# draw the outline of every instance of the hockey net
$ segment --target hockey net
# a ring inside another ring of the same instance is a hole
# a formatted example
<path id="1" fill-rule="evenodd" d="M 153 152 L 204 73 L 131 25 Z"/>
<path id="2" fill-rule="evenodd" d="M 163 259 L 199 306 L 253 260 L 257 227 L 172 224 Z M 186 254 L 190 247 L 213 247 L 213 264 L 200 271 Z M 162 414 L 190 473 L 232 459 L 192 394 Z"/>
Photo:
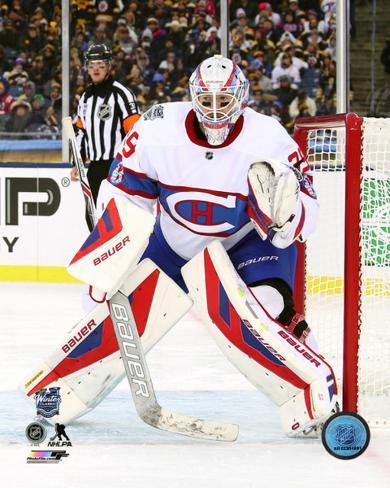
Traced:
<path id="1" fill-rule="evenodd" d="M 390 119 L 361 118 L 353 114 L 318 117 L 297 120 L 294 137 L 306 154 L 313 173 L 314 184 L 320 204 L 320 215 L 317 230 L 309 239 L 305 247 L 305 259 L 300 260 L 297 276 L 296 297 L 298 308 L 305 309 L 306 318 L 315 335 L 321 351 L 334 368 L 342 394 L 343 410 L 359 412 L 373 426 L 390 426 L 390 180 Z"/>

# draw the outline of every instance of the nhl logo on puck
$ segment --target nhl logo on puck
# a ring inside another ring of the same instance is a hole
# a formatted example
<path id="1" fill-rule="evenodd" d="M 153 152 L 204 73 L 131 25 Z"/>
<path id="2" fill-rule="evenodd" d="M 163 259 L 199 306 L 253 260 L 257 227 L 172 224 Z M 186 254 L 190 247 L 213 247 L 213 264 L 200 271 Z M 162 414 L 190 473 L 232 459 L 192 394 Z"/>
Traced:
<path id="1" fill-rule="evenodd" d="M 47 435 L 47 433 L 46 429 L 42 423 L 38 422 L 31 422 L 26 428 L 25 433 L 27 438 L 31 443 L 35 444 L 39 444 L 44 441 Z"/>
<path id="2" fill-rule="evenodd" d="M 359 414 L 348 412 L 341 412 L 330 417 L 325 423 L 322 430 L 322 442 L 327 452 L 336 458 L 346 460 L 353 459 L 361 455 L 365 451 L 369 444 L 370 440 L 370 430 L 365 420 Z"/>

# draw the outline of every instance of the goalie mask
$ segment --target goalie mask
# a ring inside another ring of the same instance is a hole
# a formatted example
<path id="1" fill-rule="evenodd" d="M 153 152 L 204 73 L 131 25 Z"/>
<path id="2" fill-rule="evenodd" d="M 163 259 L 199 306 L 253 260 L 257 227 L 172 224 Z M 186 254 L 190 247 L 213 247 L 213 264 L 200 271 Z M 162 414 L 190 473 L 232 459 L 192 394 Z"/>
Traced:
<path id="1" fill-rule="evenodd" d="M 249 83 L 239 67 L 230 60 L 220 55 L 216 55 L 203 61 L 192 74 L 189 82 L 192 104 L 198 120 L 205 133 L 208 143 L 215 146 L 222 144 L 228 136 L 235 123 L 247 105 Z"/>

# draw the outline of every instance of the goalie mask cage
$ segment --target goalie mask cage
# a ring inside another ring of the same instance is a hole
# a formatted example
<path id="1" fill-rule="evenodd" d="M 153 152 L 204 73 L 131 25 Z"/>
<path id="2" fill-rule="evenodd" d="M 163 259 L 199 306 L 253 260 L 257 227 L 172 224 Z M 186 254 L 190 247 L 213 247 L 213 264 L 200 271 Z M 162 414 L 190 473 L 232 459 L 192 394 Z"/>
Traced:
<path id="1" fill-rule="evenodd" d="M 373 426 L 390 426 L 390 190 L 390 119 L 363 118 L 351 113 L 298 119 L 295 126 L 295 139 L 307 156 L 313 175 L 314 185 L 320 205 L 320 214 L 317 229 L 305 245 L 300 245 L 295 292 L 297 310 L 303 311 L 320 347 L 320 351 L 333 366 L 342 396 L 343 410 L 359 412 Z"/>

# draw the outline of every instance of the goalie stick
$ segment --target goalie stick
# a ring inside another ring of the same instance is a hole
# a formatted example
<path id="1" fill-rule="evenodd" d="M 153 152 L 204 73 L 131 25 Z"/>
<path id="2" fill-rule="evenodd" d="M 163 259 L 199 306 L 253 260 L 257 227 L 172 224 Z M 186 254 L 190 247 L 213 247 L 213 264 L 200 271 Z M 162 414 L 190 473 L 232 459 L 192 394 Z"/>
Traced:
<path id="1" fill-rule="evenodd" d="M 96 223 L 95 206 L 88 180 L 87 178 L 85 166 L 78 148 L 74 131 L 71 117 L 67 116 L 62 119 L 63 128 L 66 138 L 69 142 L 69 149 L 71 157 L 71 164 L 77 168 L 81 186 L 86 204 L 87 211 L 88 227 L 92 230 Z"/>
<path id="2" fill-rule="evenodd" d="M 161 407 L 157 400 L 134 318 L 127 296 L 118 290 L 109 301 L 110 305 L 110 311 L 123 362 L 137 412 L 144 422 L 156 428 L 193 437 L 206 439 L 232 442 L 237 438 L 239 430 L 237 425 L 221 422 L 203 420 L 195 417 L 181 415 Z"/>

